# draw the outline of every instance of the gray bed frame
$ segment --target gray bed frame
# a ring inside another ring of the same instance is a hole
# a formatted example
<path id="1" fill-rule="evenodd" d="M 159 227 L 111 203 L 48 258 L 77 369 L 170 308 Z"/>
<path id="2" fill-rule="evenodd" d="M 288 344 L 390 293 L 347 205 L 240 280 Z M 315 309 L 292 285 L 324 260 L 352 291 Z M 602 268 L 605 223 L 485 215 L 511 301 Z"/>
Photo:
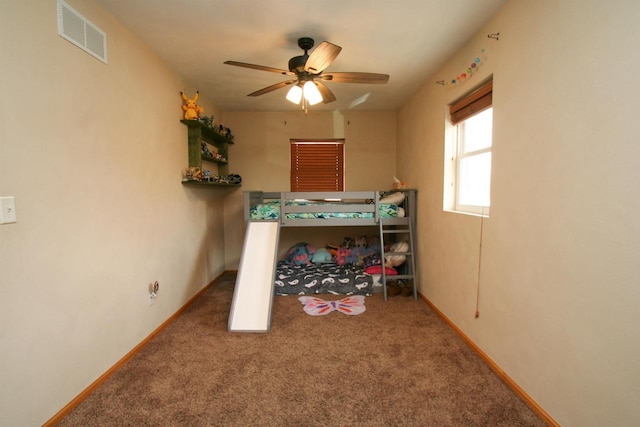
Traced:
<path id="1" fill-rule="evenodd" d="M 245 224 L 249 221 L 276 221 L 275 219 L 267 220 L 250 219 L 250 210 L 252 206 L 275 200 L 280 200 L 280 214 L 278 220 L 281 227 L 324 227 L 347 226 L 377 226 L 380 230 L 380 241 L 384 243 L 384 227 L 405 226 L 409 225 L 413 231 L 410 236 L 412 249 L 412 268 L 413 274 L 409 276 L 395 276 L 399 278 L 411 277 L 414 281 L 414 298 L 417 298 L 417 288 L 416 283 L 418 279 L 415 262 L 416 256 L 412 233 L 416 233 L 416 190 L 410 189 L 390 190 L 390 192 L 405 192 L 403 207 L 405 211 L 405 217 L 389 218 L 380 218 L 379 209 L 381 191 L 306 192 L 278 192 L 244 191 L 244 214 Z M 347 212 L 362 212 L 373 213 L 373 218 L 287 218 L 288 213 L 307 213 L 309 212 L 318 213 Z M 311 205 L 289 205 L 285 202 L 294 200 L 329 201 L 333 202 L 326 205 L 317 204 Z M 387 300 L 386 275 L 383 273 L 384 297 Z"/>
<path id="2" fill-rule="evenodd" d="M 274 200 L 280 200 L 280 209 L 279 222 L 282 227 L 370 226 L 379 226 L 379 200 L 381 191 L 323 192 L 273 192 L 249 191 L 244 193 L 244 215 L 245 221 L 250 221 L 250 207 Z M 287 214 L 294 213 L 307 213 L 309 212 L 321 213 L 342 212 L 364 212 L 373 214 L 373 218 L 319 218 L 313 219 L 287 218 Z M 287 205 L 287 201 L 294 200 L 332 201 L 330 205 Z"/>

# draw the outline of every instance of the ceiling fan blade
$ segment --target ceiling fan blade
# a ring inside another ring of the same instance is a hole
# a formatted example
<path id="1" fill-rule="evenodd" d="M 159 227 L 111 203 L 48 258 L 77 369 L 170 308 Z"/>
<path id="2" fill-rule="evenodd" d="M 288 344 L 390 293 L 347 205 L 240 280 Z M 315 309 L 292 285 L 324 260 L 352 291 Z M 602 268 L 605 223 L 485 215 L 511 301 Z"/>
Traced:
<path id="1" fill-rule="evenodd" d="M 318 81 L 315 81 L 316 84 L 321 94 L 323 99 L 323 103 L 325 104 L 336 101 L 336 98 L 334 94 L 327 86 L 322 83 Z"/>
<path id="2" fill-rule="evenodd" d="M 246 96 L 259 96 L 276 90 L 291 84 L 297 83 L 297 80 L 291 80 L 287 81 L 284 81 L 264 88 L 249 94 Z"/>
<path id="3" fill-rule="evenodd" d="M 232 61 L 225 61 L 224 64 L 226 64 L 241 67 L 258 70 L 278 73 L 284 75 L 294 75 L 293 72 L 282 69 L 252 64 L 242 62 Z"/>
<path id="4" fill-rule="evenodd" d="M 304 70 L 313 74 L 319 73 L 329 66 L 336 58 L 342 49 L 341 47 L 325 41 L 323 41 L 312 52 L 306 62 Z"/>
<path id="5" fill-rule="evenodd" d="M 352 83 L 375 84 L 383 84 L 387 83 L 389 79 L 389 75 L 383 74 L 359 72 L 331 72 L 329 73 L 324 73 L 319 76 L 323 80 L 340 83 Z"/>

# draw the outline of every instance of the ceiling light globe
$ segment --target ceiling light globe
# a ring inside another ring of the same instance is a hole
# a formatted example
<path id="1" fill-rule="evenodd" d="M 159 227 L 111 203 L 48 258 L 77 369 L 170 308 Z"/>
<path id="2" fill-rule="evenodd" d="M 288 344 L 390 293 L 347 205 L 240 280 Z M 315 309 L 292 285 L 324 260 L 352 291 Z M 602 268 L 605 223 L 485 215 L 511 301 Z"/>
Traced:
<path id="1" fill-rule="evenodd" d="M 286 99 L 295 104 L 299 104 L 302 98 L 303 94 L 303 89 L 298 85 L 293 85 L 287 94 Z"/>
<path id="2" fill-rule="evenodd" d="M 314 105 L 318 103 L 323 101 L 323 98 L 315 83 L 312 81 L 307 81 L 304 85 L 303 90 L 304 88 L 304 98 L 308 101 L 309 105 Z"/>

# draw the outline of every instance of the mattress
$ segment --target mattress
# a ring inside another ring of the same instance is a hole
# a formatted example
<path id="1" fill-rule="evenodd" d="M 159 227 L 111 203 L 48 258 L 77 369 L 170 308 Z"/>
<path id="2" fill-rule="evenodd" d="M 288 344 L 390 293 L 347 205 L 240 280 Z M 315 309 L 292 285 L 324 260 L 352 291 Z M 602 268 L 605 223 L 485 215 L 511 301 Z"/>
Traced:
<path id="1" fill-rule="evenodd" d="M 274 291 L 276 295 L 332 294 L 339 295 L 363 295 L 370 296 L 373 292 L 373 280 L 371 276 L 364 273 L 363 267 L 354 265 L 346 265 L 340 266 L 332 263 L 304 265 L 295 265 L 280 261 L 277 266 Z"/>

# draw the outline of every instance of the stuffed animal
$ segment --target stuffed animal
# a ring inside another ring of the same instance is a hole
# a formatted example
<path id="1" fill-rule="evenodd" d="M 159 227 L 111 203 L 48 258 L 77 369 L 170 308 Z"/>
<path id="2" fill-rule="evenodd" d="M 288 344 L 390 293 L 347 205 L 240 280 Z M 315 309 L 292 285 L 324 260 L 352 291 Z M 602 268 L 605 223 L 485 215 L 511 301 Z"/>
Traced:
<path id="1" fill-rule="evenodd" d="M 316 264 L 325 263 L 330 263 L 334 260 L 331 254 L 327 249 L 323 248 L 318 248 L 313 256 L 311 261 Z"/>
<path id="2" fill-rule="evenodd" d="M 305 242 L 301 242 L 292 246 L 287 252 L 285 256 L 285 262 L 295 265 L 311 265 L 311 261 L 313 256 L 316 251 L 314 247 L 310 245 Z"/>
<path id="3" fill-rule="evenodd" d="M 350 237 L 345 237 L 341 245 L 342 249 L 343 248 L 349 249 L 353 247 L 353 239 Z"/>
<path id="4" fill-rule="evenodd" d="M 349 255 L 349 250 L 345 248 L 339 248 L 336 253 L 335 258 L 335 262 L 336 264 L 341 266 L 347 264 L 347 258 Z"/>
<path id="5" fill-rule="evenodd" d="M 187 120 L 197 120 L 200 116 L 200 114 L 204 113 L 204 108 L 197 105 L 197 101 L 199 97 L 199 91 L 197 91 L 193 99 L 189 99 L 181 90 L 180 94 L 185 103 L 182 107 L 184 111 L 184 118 Z"/>
<path id="6" fill-rule="evenodd" d="M 355 247 L 366 248 L 367 246 L 367 236 L 356 236 L 355 239 Z"/>

